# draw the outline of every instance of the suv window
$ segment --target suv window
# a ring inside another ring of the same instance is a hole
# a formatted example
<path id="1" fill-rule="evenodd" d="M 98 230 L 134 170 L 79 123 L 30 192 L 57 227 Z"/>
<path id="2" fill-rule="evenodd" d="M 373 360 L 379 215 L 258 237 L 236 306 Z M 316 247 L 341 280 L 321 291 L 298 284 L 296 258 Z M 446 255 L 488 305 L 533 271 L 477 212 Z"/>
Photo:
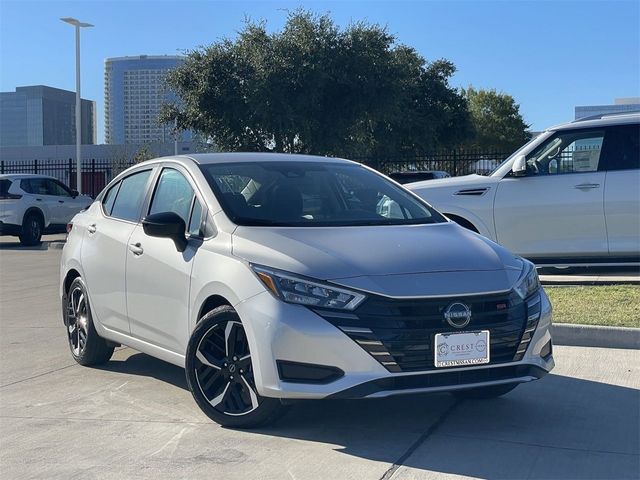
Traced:
<path id="1" fill-rule="evenodd" d="M 527 175 L 541 175 L 591 172 L 599 171 L 602 146 L 605 135 L 604 130 L 582 131 L 567 131 L 556 134 L 543 143 L 527 156 Z"/>
<path id="2" fill-rule="evenodd" d="M 640 125 L 620 125 L 608 129 L 604 148 L 606 160 L 606 170 L 619 170 L 640 169 Z"/>
<path id="3" fill-rule="evenodd" d="M 71 193 L 64 185 L 57 181 L 52 179 L 45 179 L 46 187 L 49 195 L 60 196 L 70 197 Z"/>
<path id="4" fill-rule="evenodd" d="M 8 179 L 1 179 L 0 182 L 0 198 L 7 198 L 9 194 L 8 192 L 11 185 L 12 185 L 12 181 Z"/>
<path id="5" fill-rule="evenodd" d="M 145 196 L 147 183 L 151 173 L 151 169 L 135 173 L 123 179 L 112 207 L 111 216 L 121 219 L 137 222 L 139 219 L 141 209 Z"/>
<path id="6" fill-rule="evenodd" d="M 189 182 L 181 173 L 174 169 L 170 168 L 164 168 L 158 180 L 157 184 L 149 210 L 149 214 L 168 212 L 173 212 L 179 215 L 184 221 L 186 226 L 189 224 L 189 214 L 193 200 L 194 195 L 194 191 Z"/>

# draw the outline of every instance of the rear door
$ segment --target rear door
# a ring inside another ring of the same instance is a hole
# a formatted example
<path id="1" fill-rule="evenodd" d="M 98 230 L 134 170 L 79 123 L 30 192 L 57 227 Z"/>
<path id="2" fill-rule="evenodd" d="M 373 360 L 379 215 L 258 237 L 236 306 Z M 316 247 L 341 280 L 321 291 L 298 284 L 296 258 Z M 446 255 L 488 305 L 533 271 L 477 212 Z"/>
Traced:
<path id="1" fill-rule="evenodd" d="M 640 256 L 640 124 L 609 127 L 603 150 L 605 158 L 606 175 L 604 197 L 604 203 L 609 250 L 611 257 Z"/>
<path id="2" fill-rule="evenodd" d="M 527 155 L 527 176 L 515 177 L 508 175 L 498 183 L 494 204 L 494 215 L 498 242 L 515 252 L 526 257 L 535 258 L 553 257 L 557 258 L 604 257 L 608 256 L 608 246 L 604 210 L 604 195 L 605 175 L 601 161 L 601 151 L 605 136 L 605 129 L 560 130 Z"/>
<path id="3" fill-rule="evenodd" d="M 111 187 L 102 198 L 101 209 L 89 224 L 85 233 L 81 253 L 82 263 L 85 279 L 90 295 L 93 312 L 104 327 L 121 333 L 130 334 L 130 330 L 126 304 L 125 273 L 129 239 L 140 218 L 141 211 L 147 195 L 147 189 L 152 176 L 152 169 L 148 168 L 133 173 Z"/>

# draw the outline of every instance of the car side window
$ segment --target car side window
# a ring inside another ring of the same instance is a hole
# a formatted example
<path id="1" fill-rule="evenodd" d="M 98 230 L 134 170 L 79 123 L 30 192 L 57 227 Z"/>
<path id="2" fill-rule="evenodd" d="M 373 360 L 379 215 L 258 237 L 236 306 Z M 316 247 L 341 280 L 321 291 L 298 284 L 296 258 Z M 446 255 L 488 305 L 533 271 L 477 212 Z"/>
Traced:
<path id="1" fill-rule="evenodd" d="M 527 156 L 526 160 L 528 176 L 592 172 L 598 171 L 601 167 L 600 163 L 602 147 L 605 136 L 604 130 L 568 131 L 558 133 L 542 144 Z"/>
<path id="2" fill-rule="evenodd" d="M 194 196 L 194 191 L 189 182 L 181 173 L 172 168 L 164 168 L 161 173 L 150 205 L 149 214 L 168 212 L 173 212 L 180 216 L 184 221 L 185 225 L 189 225 L 189 215 Z"/>
<path id="3" fill-rule="evenodd" d="M 612 171 L 621 170 L 640 169 L 640 125 L 622 125 L 610 127 L 607 132 L 604 149 L 605 154 L 606 170 Z"/>
<path id="4" fill-rule="evenodd" d="M 151 174 L 151 170 L 147 170 L 135 173 L 123 179 L 115 199 L 111 212 L 111 216 L 121 219 L 136 222 L 139 220 L 141 210 L 144 200 L 146 192 L 146 186 Z"/>
<path id="5" fill-rule="evenodd" d="M 22 179 L 20 187 L 26 192 L 30 194 L 41 195 L 48 195 L 50 194 L 44 179 L 40 178 L 32 178 L 28 179 Z"/>
<path id="6" fill-rule="evenodd" d="M 188 227 L 188 234 L 192 236 L 202 236 L 202 230 L 201 226 L 202 222 L 202 214 L 203 210 L 201 202 L 196 197 L 191 212 L 191 216 Z"/>
<path id="7" fill-rule="evenodd" d="M 118 190 L 120 186 L 121 182 L 118 182 L 114 185 L 107 191 L 102 200 L 102 204 L 104 211 L 106 215 L 110 215 L 115 201 Z"/>
<path id="8" fill-rule="evenodd" d="M 70 192 L 64 187 L 56 181 L 51 179 L 45 179 L 45 184 L 49 195 L 58 196 L 71 197 Z"/>

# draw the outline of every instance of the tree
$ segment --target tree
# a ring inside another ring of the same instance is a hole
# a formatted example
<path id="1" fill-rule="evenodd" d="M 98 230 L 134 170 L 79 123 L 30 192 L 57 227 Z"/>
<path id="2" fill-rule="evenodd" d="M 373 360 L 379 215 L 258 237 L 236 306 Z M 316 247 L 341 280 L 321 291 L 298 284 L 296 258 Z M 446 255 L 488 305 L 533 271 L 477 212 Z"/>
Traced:
<path id="1" fill-rule="evenodd" d="M 396 156 L 403 153 L 418 154 L 439 148 L 452 146 L 466 139 L 472 130 L 464 96 L 447 82 L 456 69 L 450 61 L 442 60 L 429 63 L 412 48 L 401 44 L 384 27 L 358 22 L 340 30 L 328 15 L 317 16 L 302 9 L 289 14 L 286 24 L 281 32 L 268 33 L 264 22 L 247 22 L 235 40 L 225 39 L 188 53 L 186 61 L 167 76 L 168 86 L 179 96 L 177 103 L 165 105 L 160 120 L 167 123 L 176 121 L 178 129 L 191 129 L 210 139 L 222 150 L 269 151 L 351 156 Z"/>
<path id="2" fill-rule="evenodd" d="M 468 103 L 469 112 L 473 123 L 474 134 L 472 139 L 466 145 L 486 151 L 490 150 L 507 153 L 517 149 L 530 139 L 531 135 L 527 130 L 530 126 L 525 123 L 519 111 L 519 106 L 511 95 L 499 93 L 494 89 L 490 90 L 476 89 L 470 87 L 464 92 Z"/>

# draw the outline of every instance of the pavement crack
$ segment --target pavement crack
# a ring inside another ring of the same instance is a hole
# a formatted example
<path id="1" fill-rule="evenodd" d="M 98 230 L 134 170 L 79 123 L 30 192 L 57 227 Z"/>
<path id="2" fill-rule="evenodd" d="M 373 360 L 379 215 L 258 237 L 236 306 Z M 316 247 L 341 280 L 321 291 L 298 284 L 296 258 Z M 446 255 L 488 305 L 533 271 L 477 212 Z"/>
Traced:
<path id="1" fill-rule="evenodd" d="M 37 378 L 53 373 L 69 368 L 79 365 L 76 363 L 74 363 L 69 365 L 52 370 L 35 375 L 22 379 L 2 385 L 0 385 L 0 389 Z"/>
<path id="2" fill-rule="evenodd" d="M 410 446 L 400 458 L 394 462 L 391 466 L 383 475 L 379 480 L 390 480 L 395 473 L 404 463 L 417 449 L 421 445 L 436 431 L 453 412 L 457 406 L 462 402 L 456 399 L 452 404 L 414 443 Z"/>

